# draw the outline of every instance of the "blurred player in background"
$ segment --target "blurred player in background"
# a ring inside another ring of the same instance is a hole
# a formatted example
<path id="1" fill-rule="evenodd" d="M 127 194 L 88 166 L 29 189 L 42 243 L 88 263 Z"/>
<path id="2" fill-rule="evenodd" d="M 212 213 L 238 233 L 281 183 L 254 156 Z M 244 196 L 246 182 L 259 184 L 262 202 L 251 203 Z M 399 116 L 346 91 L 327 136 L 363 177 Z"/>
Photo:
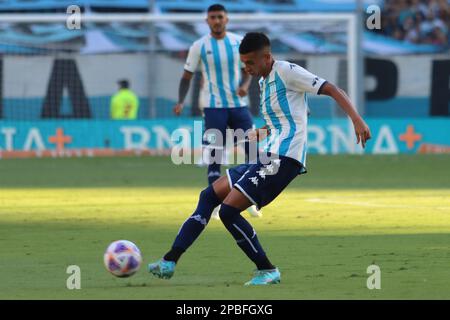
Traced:
<path id="1" fill-rule="evenodd" d="M 117 93 L 111 98 L 110 109 L 111 119 L 116 120 L 133 120 L 137 118 L 139 107 L 139 100 L 135 93 L 130 89 L 130 84 L 128 80 L 124 79 L 118 81 L 119 89 Z"/>
<path id="2" fill-rule="evenodd" d="M 191 79 L 199 64 L 201 65 L 204 84 L 201 91 L 201 101 L 207 101 L 204 108 L 205 130 L 216 129 L 222 134 L 224 144 L 220 147 L 215 146 L 207 153 L 222 162 L 226 136 L 226 128 L 239 129 L 246 131 L 253 128 L 252 117 L 248 108 L 249 103 L 247 95 L 251 77 L 242 70 L 238 49 L 242 37 L 233 33 L 225 31 L 228 21 L 227 12 L 224 6 L 215 3 L 207 9 L 207 21 L 211 32 L 193 43 L 190 48 L 179 87 L 179 95 L 178 102 L 174 108 L 174 113 L 178 115 L 182 113 L 184 101 L 190 86 Z M 221 162 L 208 161 L 208 180 L 209 186 L 221 176 Z M 247 211 L 253 216 L 261 216 L 261 212 L 253 205 Z M 204 147 L 209 148 L 208 144 L 215 138 L 204 136 Z M 218 207 L 214 211 L 212 217 L 219 220 Z M 249 148 L 246 146 L 246 154 Z"/>
<path id="3" fill-rule="evenodd" d="M 201 192 L 197 208 L 181 227 L 170 251 L 160 260 L 148 266 L 150 273 L 162 278 L 169 278 L 173 275 L 178 259 L 194 242 L 206 226 L 215 207 L 220 204 L 220 218 L 239 246 L 257 268 L 254 277 L 245 285 L 263 285 L 280 283 L 281 279 L 280 271 L 269 260 L 258 239 L 256 232 L 250 224 L 240 213 L 253 204 L 260 208 L 272 202 L 288 185 L 298 175 L 306 172 L 307 112 L 306 93 L 331 96 L 352 121 L 357 139 L 364 148 L 366 141 L 372 137 L 369 128 L 353 106 L 346 93 L 341 89 L 295 64 L 284 61 L 275 61 L 271 53 L 270 41 L 263 33 L 248 33 L 241 42 L 239 49 L 241 59 L 248 73 L 261 78 L 259 82 L 261 91 L 261 111 L 266 123 L 265 127 L 255 130 L 249 137 L 254 140 L 264 139 L 269 133 L 266 151 L 270 154 L 270 163 L 242 164 L 227 170 L 227 175 L 222 177 Z"/>

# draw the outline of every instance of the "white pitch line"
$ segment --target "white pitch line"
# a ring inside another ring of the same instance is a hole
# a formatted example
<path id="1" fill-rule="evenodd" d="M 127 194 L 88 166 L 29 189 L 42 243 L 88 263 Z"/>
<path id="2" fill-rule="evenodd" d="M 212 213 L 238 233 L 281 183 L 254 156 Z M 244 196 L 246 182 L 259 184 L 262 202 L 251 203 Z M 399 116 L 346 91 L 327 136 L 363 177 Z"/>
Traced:
<path id="1" fill-rule="evenodd" d="M 380 204 L 366 202 L 346 201 L 331 200 L 318 198 L 311 198 L 307 199 L 304 199 L 309 202 L 319 203 L 338 204 L 345 205 L 360 206 L 367 207 L 390 208 L 414 208 L 429 209 L 446 210 L 450 210 L 450 207 L 432 207 L 422 206 L 410 205 Z"/>

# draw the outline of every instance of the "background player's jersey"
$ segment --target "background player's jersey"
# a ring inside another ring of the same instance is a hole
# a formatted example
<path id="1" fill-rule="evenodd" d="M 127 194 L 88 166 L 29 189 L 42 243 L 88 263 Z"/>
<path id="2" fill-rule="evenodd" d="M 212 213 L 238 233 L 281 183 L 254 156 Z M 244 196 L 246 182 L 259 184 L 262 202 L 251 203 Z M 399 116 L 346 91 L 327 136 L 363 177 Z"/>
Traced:
<path id="1" fill-rule="evenodd" d="M 215 108 L 231 108 L 248 106 L 248 97 L 240 98 L 237 93 L 241 79 L 241 65 L 239 53 L 239 47 L 242 37 L 233 33 L 227 32 L 225 38 L 218 40 L 213 37 L 209 34 L 194 42 L 190 49 L 184 69 L 190 72 L 195 72 L 200 64 L 204 81 L 201 93 L 201 100 L 205 103 L 204 107 Z"/>
<path id="2" fill-rule="evenodd" d="M 266 149 L 272 153 L 289 157 L 297 160 L 306 166 L 307 121 L 307 100 L 306 93 L 320 94 L 320 89 L 326 81 L 320 78 L 301 67 L 295 64 L 284 61 L 275 61 L 269 75 L 265 78 L 259 80 L 261 99 L 260 108 L 270 132 Z"/>

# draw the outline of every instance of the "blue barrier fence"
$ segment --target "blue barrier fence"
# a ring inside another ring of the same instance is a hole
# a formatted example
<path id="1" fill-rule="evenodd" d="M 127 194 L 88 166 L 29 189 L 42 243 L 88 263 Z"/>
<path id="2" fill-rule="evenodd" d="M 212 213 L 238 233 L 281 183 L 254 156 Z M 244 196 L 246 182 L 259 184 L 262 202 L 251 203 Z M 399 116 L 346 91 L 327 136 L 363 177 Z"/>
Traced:
<path id="1" fill-rule="evenodd" d="M 202 118 L 197 118 L 165 119 L 129 121 L 113 121 L 59 120 L 49 121 L 21 122 L 0 121 L 0 156 L 7 157 L 12 155 L 25 156 L 33 152 L 57 151 L 62 152 L 84 149 L 91 150 L 93 155 L 102 150 L 169 150 L 175 145 L 187 143 L 196 148 L 201 145 L 202 131 Z M 450 119 L 446 118 L 424 119 L 411 119 L 398 120 L 394 119 L 368 119 L 368 123 L 371 128 L 373 137 L 369 142 L 365 150 L 356 145 L 356 141 L 351 123 L 345 119 L 333 120 L 310 120 L 308 127 L 308 153 L 315 154 L 363 153 L 371 154 L 426 153 L 450 153 Z M 257 127 L 264 125 L 263 120 L 258 117 L 255 121 Z M 175 129 L 183 129 L 176 133 Z"/>

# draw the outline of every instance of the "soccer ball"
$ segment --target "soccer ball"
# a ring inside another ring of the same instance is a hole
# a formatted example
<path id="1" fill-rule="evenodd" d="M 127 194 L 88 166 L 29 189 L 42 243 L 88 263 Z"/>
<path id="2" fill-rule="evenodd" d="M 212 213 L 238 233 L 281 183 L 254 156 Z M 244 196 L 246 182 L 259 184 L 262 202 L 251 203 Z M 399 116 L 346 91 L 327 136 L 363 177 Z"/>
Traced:
<path id="1" fill-rule="evenodd" d="M 142 261 L 141 253 L 139 249 L 133 242 L 125 240 L 119 240 L 110 244 L 106 250 L 104 254 L 104 263 L 107 270 L 115 276 L 120 277 L 128 277 L 132 275 L 138 271 L 141 265 Z"/>

